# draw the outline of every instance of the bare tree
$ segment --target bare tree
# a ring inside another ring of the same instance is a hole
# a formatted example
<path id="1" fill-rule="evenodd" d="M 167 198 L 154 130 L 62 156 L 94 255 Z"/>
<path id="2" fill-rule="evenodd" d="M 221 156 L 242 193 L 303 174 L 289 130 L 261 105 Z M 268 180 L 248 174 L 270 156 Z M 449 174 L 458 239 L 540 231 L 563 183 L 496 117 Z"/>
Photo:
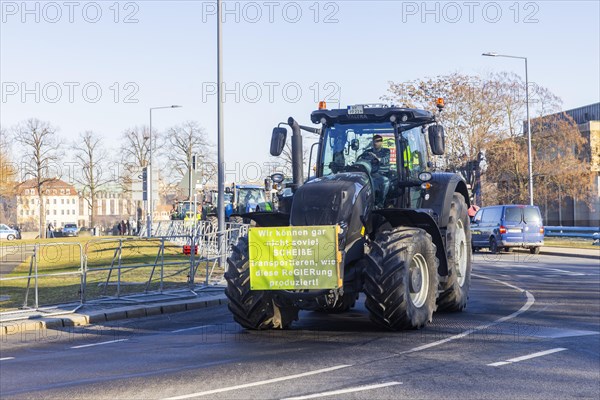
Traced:
<path id="1" fill-rule="evenodd" d="M 56 168 L 57 174 L 61 173 L 58 163 L 60 155 L 61 140 L 56 136 L 56 129 L 47 122 L 32 118 L 18 125 L 14 130 L 14 140 L 21 145 L 23 153 L 22 164 L 24 176 L 34 180 L 34 186 L 37 192 L 39 205 L 39 233 L 40 237 L 44 237 L 46 220 L 45 215 L 45 209 L 43 199 L 45 184 L 60 177 L 51 175 L 52 168 Z"/>
<path id="2" fill-rule="evenodd" d="M 115 177 L 108 168 L 108 154 L 105 148 L 102 147 L 101 138 L 92 131 L 87 131 L 80 134 L 78 140 L 72 143 L 72 147 L 77 164 L 78 169 L 74 176 L 74 180 L 83 187 L 83 196 L 87 203 L 90 217 L 89 222 L 91 228 L 95 227 L 95 222 L 97 210 L 96 202 L 97 194 L 105 184 L 116 180 Z"/>
<path id="3" fill-rule="evenodd" d="M 172 169 L 181 177 L 187 173 L 192 162 L 192 156 L 196 155 L 196 163 L 198 167 L 205 163 L 212 161 L 210 156 L 212 147 L 207 138 L 205 130 L 195 121 L 187 121 L 180 125 L 172 127 L 168 130 L 166 138 L 167 144 L 169 148 L 169 159 Z"/>
<path id="4" fill-rule="evenodd" d="M 5 130 L 0 128 L 0 220 L 16 223 L 16 209 L 14 199 L 17 174 L 17 169 L 12 160 L 10 143 Z"/>
<path id="5" fill-rule="evenodd" d="M 403 106 L 423 108 L 436 113 L 435 99 L 440 97 L 444 98 L 446 105 L 442 113 L 437 114 L 437 118 L 443 123 L 446 131 L 446 142 L 447 150 L 444 156 L 444 168 L 455 170 L 461 168 L 467 161 L 475 160 L 480 152 L 485 148 L 485 144 L 495 137 L 503 120 L 498 97 L 489 95 L 493 88 L 490 83 L 479 77 L 455 73 L 453 74 L 400 83 L 390 82 L 389 93 L 381 99 L 398 103 Z"/>

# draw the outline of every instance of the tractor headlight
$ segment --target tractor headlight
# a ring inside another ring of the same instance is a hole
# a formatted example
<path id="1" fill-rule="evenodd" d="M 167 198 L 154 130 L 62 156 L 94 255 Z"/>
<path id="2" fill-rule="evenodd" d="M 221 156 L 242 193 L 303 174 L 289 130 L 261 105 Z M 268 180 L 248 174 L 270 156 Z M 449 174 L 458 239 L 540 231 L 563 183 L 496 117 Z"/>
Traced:
<path id="1" fill-rule="evenodd" d="M 429 172 L 421 172 L 418 176 L 419 180 L 423 182 L 427 182 L 431 180 L 432 178 L 432 174 Z"/>

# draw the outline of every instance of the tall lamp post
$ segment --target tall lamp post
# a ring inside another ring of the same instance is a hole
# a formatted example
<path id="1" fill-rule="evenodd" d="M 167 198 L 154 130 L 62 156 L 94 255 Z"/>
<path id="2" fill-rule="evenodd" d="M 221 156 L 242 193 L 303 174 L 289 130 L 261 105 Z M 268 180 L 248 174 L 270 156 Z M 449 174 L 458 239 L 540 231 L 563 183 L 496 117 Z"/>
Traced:
<path id="1" fill-rule="evenodd" d="M 147 213 L 146 219 L 147 227 L 147 237 L 152 237 L 152 226 L 153 202 L 152 195 L 153 191 L 152 182 L 153 178 L 152 147 L 152 111 L 157 109 L 178 108 L 183 107 L 179 105 L 172 105 L 170 106 L 153 107 L 149 109 L 149 146 L 148 181 L 147 188 L 148 192 Z"/>
<path id="2" fill-rule="evenodd" d="M 529 107 L 528 80 L 527 58 L 518 56 L 507 55 L 503 55 L 493 52 L 489 52 L 487 53 L 483 53 L 482 56 L 511 58 L 520 59 L 524 60 L 525 64 L 526 97 L 527 130 L 528 150 L 528 172 L 529 194 L 529 201 L 530 205 L 533 205 L 533 173 L 532 156 L 531 133 L 531 125 Z"/>

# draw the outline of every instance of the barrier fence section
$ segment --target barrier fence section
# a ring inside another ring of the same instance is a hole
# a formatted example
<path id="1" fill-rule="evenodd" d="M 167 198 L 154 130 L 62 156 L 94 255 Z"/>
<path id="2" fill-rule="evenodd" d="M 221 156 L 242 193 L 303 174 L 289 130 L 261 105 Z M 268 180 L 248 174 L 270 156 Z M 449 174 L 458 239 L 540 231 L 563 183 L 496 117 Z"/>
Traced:
<path id="1" fill-rule="evenodd" d="M 559 237 L 582 238 L 586 238 L 593 239 L 597 242 L 600 238 L 600 227 L 579 227 L 557 226 L 545 226 L 544 229 L 545 230 L 544 235 L 547 237 Z"/>
<path id="2" fill-rule="evenodd" d="M 215 224 L 199 221 L 192 226 L 187 226 L 181 221 L 171 221 L 175 223 L 159 225 L 153 229 L 157 235 L 151 238 L 139 237 L 114 237 L 94 238 L 85 242 L 56 242 L 31 244 L 27 254 L 27 269 L 24 262 L 8 276 L 0 278 L 0 315 L 29 309 L 42 310 L 49 305 L 75 303 L 75 311 L 87 301 L 119 299 L 127 295 L 161 293 L 165 290 L 186 288 L 193 292 L 196 288 L 222 283 L 226 265 L 221 265 L 222 256 L 230 256 L 232 247 L 241 235 L 247 235 L 248 225 L 227 223 L 225 231 L 218 232 Z"/>

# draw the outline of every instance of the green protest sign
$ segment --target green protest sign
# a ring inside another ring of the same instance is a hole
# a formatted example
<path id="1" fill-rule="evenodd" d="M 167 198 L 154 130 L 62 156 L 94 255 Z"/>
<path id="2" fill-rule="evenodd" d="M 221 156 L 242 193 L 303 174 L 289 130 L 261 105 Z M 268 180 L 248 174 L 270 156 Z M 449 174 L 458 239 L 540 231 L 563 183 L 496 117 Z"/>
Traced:
<path id="1" fill-rule="evenodd" d="M 339 267 L 340 260 L 337 247 L 337 226 L 286 226 L 280 227 L 249 228 L 249 243 L 250 285 L 252 290 L 283 290 L 306 289 L 333 289 L 341 286 Z"/>

